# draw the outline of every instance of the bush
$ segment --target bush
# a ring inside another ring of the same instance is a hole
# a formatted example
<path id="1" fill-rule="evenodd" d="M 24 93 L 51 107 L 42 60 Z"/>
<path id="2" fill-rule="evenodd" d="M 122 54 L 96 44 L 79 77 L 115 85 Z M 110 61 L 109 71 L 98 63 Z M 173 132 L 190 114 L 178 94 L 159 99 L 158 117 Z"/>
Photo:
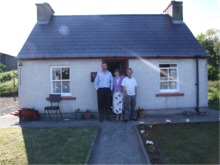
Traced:
<path id="1" fill-rule="evenodd" d="M 5 72 L 0 73 L 0 96 L 13 96 L 18 94 L 18 73 L 15 69 L 14 73 L 13 71 Z M 15 80 L 15 85 L 14 83 Z"/>
<path id="2" fill-rule="evenodd" d="M 18 72 L 19 71 L 16 70 L 12 71 L 4 72 L 0 73 L 0 82 L 3 83 L 11 80 L 15 77 L 16 79 L 18 76 Z"/>
<path id="3" fill-rule="evenodd" d="M 220 75 L 219 70 L 210 65 L 208 65 L 208 80 L 213 80 L 211 81 L 218 80 L 220 79 Z"/>
<path id="4" fill-rule="evenodd" d="M 0 63 L 0 72 L 4 71 L 3 70 L 6 66 L 4 64 Z"/>
<path id="5" fill-rule="evenodd" d="M 220 88 L 220 82 L 218 81 L 209 81 L 208 83 L 209 87 L 208 92 L 208 96 L 209 106 L 212 108 L 220 110 L 218 109 L 220 109 L 219 106 L 220 92 L 219 94 Z"/>

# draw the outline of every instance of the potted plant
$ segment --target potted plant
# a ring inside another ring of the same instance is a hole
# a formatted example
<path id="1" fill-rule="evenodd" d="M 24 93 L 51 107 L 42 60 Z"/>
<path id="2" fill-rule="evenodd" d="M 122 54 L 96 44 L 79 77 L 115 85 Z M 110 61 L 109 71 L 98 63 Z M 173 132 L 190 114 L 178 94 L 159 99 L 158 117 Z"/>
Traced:
<path id="1" fill-rule="evenodd" d="M 140 107 L 138 107 L 138 118 L 144 118 L 145 116 L 144 108 Z"/>
<path id="2" fill-rule="evenodd" d="M 80 108 L 77 108 L 75 111 L 75 116 L 74 114 L 75 118 L 75 119 L 79 120 L 82 119 L 82 112 L 80 112 Z"/>
<path id="3" fill-rule="evenodd" d="M 84 119 L 87 120 L 91 118 L 92 114 L 90 110 L 86 110 L 84 113 Z"/>

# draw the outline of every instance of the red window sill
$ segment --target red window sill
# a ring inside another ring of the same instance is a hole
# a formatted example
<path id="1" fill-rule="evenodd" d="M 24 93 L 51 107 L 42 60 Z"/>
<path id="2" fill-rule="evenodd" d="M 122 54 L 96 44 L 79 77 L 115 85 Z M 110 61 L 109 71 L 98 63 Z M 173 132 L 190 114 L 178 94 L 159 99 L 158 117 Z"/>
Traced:
<path id="1" fill-rule="evenodd" d="M 61 100 L 76 100 L 76 97 L 68 96 L 61 96 Z M 49 97 L 47 97 L 46 100 L 49 100 Z"/>
<path id="2" fill-rule="evenodd" d="M 178 93 L 162 93 L 156 94 L 156 97 L 163 97 L 176 96 L 184 96 L 184 93 L 180 93 L 176 92 Z"/>

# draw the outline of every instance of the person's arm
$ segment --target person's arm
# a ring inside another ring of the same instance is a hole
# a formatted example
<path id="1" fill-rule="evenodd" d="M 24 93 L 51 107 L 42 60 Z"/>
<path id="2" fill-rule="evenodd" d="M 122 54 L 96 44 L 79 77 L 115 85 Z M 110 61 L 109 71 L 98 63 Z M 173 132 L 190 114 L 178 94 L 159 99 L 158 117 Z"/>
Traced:
<path id="1" fill-rule="evenodd" d="M 122 93 L 125 95 L 127 95 L 127 93 L 125 85 L 125 79 L 123 79 L 121 84 L 122 88 Z"/>
<path id="2" fill-rule="evenodd" d="M 137 95 L 137 81 L 135 79 L 135 95 Z"/>
<path id="3" fill-rule="evenodd" d="M 98 72 L 95 78 L 94 85 L 94 86 L 97 91 L 98 89 Z"/>
<path id="4" fill-rule="evenodd" d="M 120 76 L 121 81 L 120 79 L 121 83 L 120 81 L 120 91 L 123 95 L 123 87 L 122 83 L 124 78 L 124 76 Z"/>
<path id="5" fill-rule="evenodd" d="M 123 90 L 123 94 L 126 95 L 127 95 L 127 92 L 125 86 L 122 86 Z"/>
<path id="6" fill-rule="evenodd" d="M 137 96 L 137 86 L 135 86 L 135 93 Z"/>
<path id="7" fill-rule="evenodd" d="M 111 82 L 110 87 L 111 91 L 113 91 L 113 77 L 111 73 L 110 76 L 111 74 L 110 79 L 110 84 Z"/>

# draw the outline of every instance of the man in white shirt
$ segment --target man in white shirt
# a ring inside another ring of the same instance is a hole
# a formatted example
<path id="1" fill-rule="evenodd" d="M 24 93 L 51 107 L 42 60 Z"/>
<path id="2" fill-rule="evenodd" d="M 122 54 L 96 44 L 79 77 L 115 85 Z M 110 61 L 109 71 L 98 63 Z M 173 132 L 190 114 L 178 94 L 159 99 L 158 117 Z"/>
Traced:
<path id="1" fill-rule="evenodd" d="M 137 111 L 135 110 L 136 102 L 137 87 L 137 83 L 135 79 L 135 78 L 132 77 L 133 72 L 134 71 L 130 68 L 126 70 L 127 77 L 124 78 L 122 82 L 124 98 L 124 103 L 125 111 L 124 122 L 128 122 L 130 120 L 128 119 L 137 121 Z"/>
<path id="2" fill-rule="evenodd" d="M 100 117 L 99 121 L 102 122 L 103 122 L 105 115 L 107 118 L 107 120 L 111 121 L 110 115 L 111 111 L 111 101 L 112 97 L 113 81 L 113 77 L 111 73 L 107 69 L 107 65 L 106 63 L 102 63 L 101 68 L 103 69 L 97 73 L 94 83 L 95 88 L 97 91 L 98 104 L 99 116 Z"/>

